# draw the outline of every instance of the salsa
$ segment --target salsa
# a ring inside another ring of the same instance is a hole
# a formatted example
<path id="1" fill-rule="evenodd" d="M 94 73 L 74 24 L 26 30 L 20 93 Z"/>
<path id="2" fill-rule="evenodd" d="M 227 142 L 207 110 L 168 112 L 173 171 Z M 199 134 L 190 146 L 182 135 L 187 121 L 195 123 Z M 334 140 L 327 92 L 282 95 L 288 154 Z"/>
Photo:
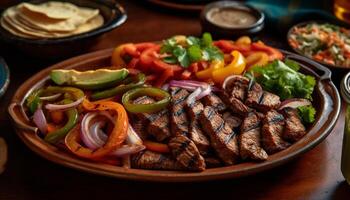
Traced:
<path id="1" fill-rule="evenodd" d="M 230 8 L 229 7 L 225 8 L 214 8 L 209 11 L 207 15 L 209 21 L 223 27 L 232 28 L 238 28 L 247 27 L 254 24 L 257 20 L 257 18 L 249 12 L 247 11 L 234 8 Z"/>

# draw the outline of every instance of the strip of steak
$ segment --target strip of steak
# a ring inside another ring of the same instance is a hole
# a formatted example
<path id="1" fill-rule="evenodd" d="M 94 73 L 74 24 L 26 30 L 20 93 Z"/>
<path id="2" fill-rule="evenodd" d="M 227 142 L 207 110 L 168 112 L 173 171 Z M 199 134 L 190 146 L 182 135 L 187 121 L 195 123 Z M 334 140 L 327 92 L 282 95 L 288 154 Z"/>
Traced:
<path id="1" fill-rule="evenodd" d="M 148 122 L 147 129 L 148 133 L 154 137 L 157 141 L 163 141 L 168 138 L 171 135 L 169 127 L 169 120 L 167 108 L 157 113 L 138 113 L 137 115 L 141 121 L 146 121 Z M 134 99 L 134 103 L 139 104 L 147 104 L 156 102 L 151 98 L 146 96 L 142 96 L 144 97 L 140 97 L 135 100 Z"/>
<path id="2" fill-rule="evenodd" d="M 223 113 L 222 117 L 226 124 L 227 123 L 231 129 L 233 129 L 239 127 L 241 125 L 242 121 L 240 118 L 233 115 L 229 112 L 224 112 L 226 113 Z"/>
<path id="3" fill-rule="evenodd" d="M 157 170 L 184 170 L 184 168 L 168 155 L 166 155 L 147 150 L 139 153 L 133 156 L 131 162 L 132 168 L 150 169 Z"/>
<path id="4" fill-rule="evenodd" d="M 213 107 L 206 106 L 203 111 L 200 115 L 200 122 L 202 126 L 204 131 L 209 135 L 212 146 L 222 161 L 227 165 L 231 165 L 236 163 L 239 156 L 239 149 L 238 144 L 237 137 L 235 133 L 216 111 Z"/>
<path id="5" fill-rule="evenodd" d="M 282 136 L 283 136 L 284 139 L 288 141 L 295 142 L 301 139 L 306 133 L 305 128 L 300 119 L 297 110 L 292 108 L 284 108 L 282 111 L 283 114 L 285 118 L 285 123 L 286 123 L 284 131 Z"/>
<path id="6" fill-rule="evenodd" d="M 262 148 L 261 139 L 261 123 L 259 117 L 253 112 L 252 112 L 243 120 L 241 128 L 241 134 L 239 135 L 240 153 L 242 159 L 249 159 L 261 161 L 266 160 L 268 156 L 264 149 Z"/>
<path id="7" fill-rule="evenodd" d="M 221 160 L 215 157 L 206 157 L 205 159 L 206 167 L 209 168 L 214 168 L 222 166 L 222 162 L 220 161 Z"/>
<path id="8" fill-rule="evenodd" d="M 203 108 L 203 104 L 198 101 L 196 101 L 186 106 L 190 120 L 189 134 L 189 138 L 194 142 L 201 154 L 202 156 L 207 155 L 208 151 L 210 147 L 210 143 L 208 139 L 204 134 L 198 120 L 200 112 L 202 112 Z"/>
<path id="9" fill-rule="evenodd" d="M 234 113 L 239 115 L 243 117 L 247 116 L 250 111 L 251 113 L 251 108 L 250 108 L 247 106 L 240 100 L 234 97 L 230 97 L 232 98 L 229 98 L 229 103 L 230 103 L 229 105 L 231 109 L 233 112 Z"/>
<path id="10" fill-rule="evenodd" d="M 283 115 L 274 110 L 272 110 L 268 112 L 263 120 L 262 133 L 263 142 L 263 146 L 266 151 L 268 154 L 272 154 L 287 148 L 287 147 L 291 145 L 287 142 L 283 140 L 282 135 L 284 130 L 284 126 L 285 124 Z"/>
<path id="11" fill-rule="evenodd" d="M 258 83 L 254 82 L 247 94 L 247 98 L 245 102 L 248 106 L 252 107 L 262 112 L 266 112 L 272 109 L 276 109 L 280 104 L 280 98 L 276 95 L 266 91 L 263 91 L 262 87 Z"/>
<path id="12" fill-rule="evenodd" d="M 244 101 L 246 97 L 249 84 L 249 79 L 245 77 L 238 75 L 233 77 L 226 85 L 225 92 L 228 96 L 233 97 L 241 101 Z"/>
<path id="13" fill-rule="evenodd" d="M 186 115 L 185 109 L 186 99 L 190 93 L 185 90 L 177 87 L 170 87 L 172 99 L 170 114 L 171 127 L 171 131 L 173 136 L 182 135 L 188 136 L 189 132 L 188 128 L 189 126 L 189 121 Z"/>
<path id="14" fill-rule="evenodd" d="M 170 140 L 168 144 L 174 157 L 176 158 L 177 162 L 181 164 L 184 167 L 189 170 L 197 171 L 201 171 L 205 170 L 206 167 L 204 159 L 200 154 L 199 151 L 193 141 L 183 135 L 177 135 Z"/>
<path id="15" fill-rule="evenodd" d="M 216 110 L 220 112 L 226 110 L 227 106 L 226 107 L 225 103 L 221 100 L 222 99 L 213 93 L 210 93 L 210 94 L 202 98 L 202 103 L 203 101 L 204 106 L 211 106 L 215 108 Z"/>

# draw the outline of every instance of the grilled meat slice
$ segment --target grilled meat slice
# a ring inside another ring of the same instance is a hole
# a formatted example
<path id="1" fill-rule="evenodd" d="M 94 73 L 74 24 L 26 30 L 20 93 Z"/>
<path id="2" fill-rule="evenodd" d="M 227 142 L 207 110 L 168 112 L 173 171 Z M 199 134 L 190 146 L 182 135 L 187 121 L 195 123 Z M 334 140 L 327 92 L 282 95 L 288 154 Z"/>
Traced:
<path id="1" fill-rule="evenodd" d="M 250 108 L 244 104 L 241 100 L 237 99 L 238 98 L 231 97 L 229 100 L 230 104 L 229 105 L 232 111 L 237 114 L 244 117 L 247 116 L 248 113 L 251 112 L 251 108 Z"/>
<path id="2" fill-rule="evenodd" d="M 182 135 L 188 136 L 189 129 L 188 131 L 189 124 L 189 121 L 186 115 L 185 108 L 186 101 L 187 97 L 190 93 L 185 90 L 180 88 L 174 87 L 171 88 L 172 103 L 170 112 L 171 113 L 170 117 L 171 121 L 171 131 L 173 136 Z"/>
<path id="3" fill-rule="evenodd" d="M 133 156 L 131 162 L 132 168 L 150 169 L 157 170 L 184 170 L 184 168 L 178 163 L 168 155 L 158 153 L 151 151 L 146 150 L 139 153 Z"/>
<path id="4" fill-rule="evenodd" d="M 207 154 L 210 147 L 210 143 L 208 139 L 204 134 L 200 126 L 198 116 L 203 109 L 203 104 L 198 101 L 196 101 L 191 104 L 186 106 L 190 120 L 189 134 L 189 138 L 194 142 L 200 152 L 203 156 Z"/>
<path id="5" fill-rule="evenodd" d="M 263 142 L 263 146 L 266 151 L 268 154 L 272 154 L 287 148 L 287 147 L 291 145 L 287 142 L 283 140 L 282 135 L 284 130 L 284 126 L 285 124 L 283 115 L 274 110 L 272 110 L 268 112 L 263 120 L 262 133 Z"/>
<path id="6" fill-rule="evenodd" d="M 246 97 L 247 90 L 249 85 L 249 79 L 245 77 L 238 75 L 237 75 L 228 82 L 227 82 L 225 90 L 225 92 L 228 96 L 233 97 L 241 101 L 244 101 Z"/>
<path id="7" fill-rule="evenodd" d="M 169 138 L 171 134 L 170 131 L 169 124 L 170 126 L 168 112 L 167 110 L 160 111 L 159 116 L 159 117 L 155 119 L 156 120 L 150 122 L 147 128 L 147 131 L 158 141 L 163 141 L 168 138 Z"/>
<path id="8" fill-rule="evenodd" d="M 157 141 L 163 141 L 168 138 L 171 135 L 169 127 L 169 121 L 168 112 L 167 110 L 163 110 L 157 113 L 141 113 L 137 114 L 137 115 L 141 121 L 146 121 L 148 122 L 147 126 L 147 130 L 149 134 L 153 136 Z M 147 104 L 155 102 L 152 98 L 145 96 L 141 97 L 140 97 L 135 100 L 134 99 L 134 103 L 139 104 Z"/>
<path id="9" fill-rule="evenodd" d="M 147 139 L 148 135 L 146 128 L 147 126 L 147 122 L 145 120 L 133 119 L 132 122 L 132 126 L 135 132 L 139 135 L 142 140 L 143 140 Z"/>
<path id="10" fill-rule="evenodd" d="M 305 128 L 300 119 L 298 113 L 296 109 L 290 108 L 284 108 L 282 111 L 283 114 L 285 118 L 285 123 L 286 123 L 284 131 L 282 135 L 284 139 L 288 141 L 295 142 L 301 139 L 306 133 Z"/>
<path id="11" fill-rule="evenodd" d="M 240 118 L 233 115 L 229 112 L 224 112 L 226 113 L 223 113 L 222 117 L 226 124 L 227 123 L 231 129 L 233 129 L 239 127 L 241 125 L 242 121 Z"/>
<path id="12" fill-rule="evenodd" d="M 238 144 L 237 137 L 234 131 L 230 127 L 221 117 L 215 110 L 214 107 L 206 106 L 203 111 L 200 115 L 200 122 L 203 128 L 203 130 L 210 138 L 211 144 L 214 149 L 223 162 L 228 165 L 231 165 L 237 162 L 237 160 L 239 157 L 239 149 Z"/>
<path id="13" fill-rule="evenodd" d="M 221 99 L 221 98 L 213 93 L 210 93 L 210 94 L 202 98 L 202 103 L 203 101 L 204 106 L 211 106 L 215 108 L 216 110 L 220 112 L 226 110 L 227 106 L 225 104 Z"/>
<path id="14" fill-rule="evenodd" d="M 246 104 L 247 105 L 257 109 L 258 110 L 264 112 L 266 112 L 272 109 L 276 109 L 280 104 L 280 98 L 276 95 L 269 92 L 263 91 L 262 87 L 257 83 L 253 83 L 253 84 L 247 94 L 247 98 L 245 102 Z"/>
<path id="15" fill-rule="evenodd" d="M 222 166 L 222 162 L 220 161 L 221 160 L 215 157 L 206 157 L 205 159 L 206 167 L 209 168 L 214 168 Z"/>
<path id="16" fill-rule="evenodd" d="M 243 159 L 247 159 L 249 158 L 255 160 L 261 161 L 266 160 L 268 156 L 264 149 L 262 148 L 261 139 L 261 135 L 260 131 L 261 123 L 259 117 L 253 112 L 252 112 L 243 120 L 241 128 L 241 134 L 239 135 L 240 153 L 240 154 Z"/>
<path id="17" fill-rule="evenodd" d="M 170 140 L 168 144 L 174 157 L 175 157 L 178 163 L 179 163 L 185 168 L 189 170 L 197 171 L 201 171 L 205 170 L 206 167 L 204 159 L 200 154 L 196 146 L 192 140 L 183 135 L 177 135 Z"/>

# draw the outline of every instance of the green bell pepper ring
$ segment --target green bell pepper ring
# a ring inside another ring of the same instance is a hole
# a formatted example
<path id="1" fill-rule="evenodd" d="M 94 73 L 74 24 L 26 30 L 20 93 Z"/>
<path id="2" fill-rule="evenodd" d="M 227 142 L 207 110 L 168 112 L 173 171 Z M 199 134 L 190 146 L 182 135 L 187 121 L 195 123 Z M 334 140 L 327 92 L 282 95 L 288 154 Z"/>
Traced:
<path id="1" fill-rule="evenodd" d="M 40 96 L 42 92 L 41 88 L 40 90 L 35 91 L 26 99 L 27 103 L 26 102 L 28 109 L 29 107 L 29 111 L 33 114 L 37 109 L 41 103 Z"/>
<path id="2" fill-rule="evenodd" d="M 49 87 L 35 91 L 27 98 L 27 108 L 28 106 L 30 112 L 33 114 L 42 102 L 43 101 L 39 98 L 43 95 L 51 95 L 59 93 L 63 93 L 65 94 L 65 98 L 68 99 L 77 100 L 83 97 L 84 97 L 84 92 L 81 90 L 77 88 L 71 87 L 63 87 L 53 86 L 49 86 Z"/>
<path id="3" fill-rule="evenodd" d="M 53 86 L 49 86 L 42 92 L 45 93 L 53 94 L 60 93 L 64 93 L 66 98 L 73 100 L 77 100 L 81 98 L 85 95 L 83 91 L 77 88 L 73 87 L 65 87 Z"/>
<path id="4" fill-rule="evenodd" d="M 169 105 L 171 98 L 170 94 L 162 89 L 150 87 L 145 87 L 143 88 L 137 88 L 130 90 L 124 94 L 122 98 L 122 102 L 127 111 L 131 112 L 132 113 L 147 113 L 156 112 L 164 109 Z M 133 105 L 132 100 L 142 96 L 148 96 L 152 97 L 156 99 L 162 99 L 154 103 L 146 104 L 134 104 Z"/>
<path id="5" fill-rule="evenodd" d="M 65 113 L 68 118 L 68 120 L 66 124 L 61 128 L 52 132 L 47 134 L 44 139 L 46 141 L 53 144 L 57 143 L 60 140 L 64 138 L 73 127 L 77 124 L 78 120 L 78 112 L 76 108 L 73 108 L 66 111 L 65 112 Z M 66 99 L 62 101 L 62 103 L 67 104 L 73 102 L 70 100 Z"/>
<path id="6" fill-rule="evenodd" d="M 106 90 L 100 92 L 96 92 L 92 94 L 90 98 L 93 100 L 98 100 L 107 98 L 112 97 L 119 94 L 122 94 L 130 90 L 131 89 L 142 86 L 145 82 L 146 81 L 146 77 L 144 74 L 140 73 L 133 77 L 129 77 L 122 82 L 122 84 L 114 88 Z"/>

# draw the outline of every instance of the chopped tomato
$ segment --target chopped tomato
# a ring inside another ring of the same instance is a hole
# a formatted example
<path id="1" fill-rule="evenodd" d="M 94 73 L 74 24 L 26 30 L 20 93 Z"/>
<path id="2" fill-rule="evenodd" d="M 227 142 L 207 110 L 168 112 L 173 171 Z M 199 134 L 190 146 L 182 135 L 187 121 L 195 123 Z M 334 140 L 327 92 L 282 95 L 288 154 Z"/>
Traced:
<path id="1" fill-rule="evenodd" d="M 154 81 L 157 77 L 155 74 L 150 74 L 152 75 L 147 75 L 146 80 L 148 82 Z"/>
<path id="2" fill-rule="evenodd" d="M 199 66 L 197 65 L 199 65 L 198 62 L 194 62 L 196 63 L 192 63 L 189 67 L 188 70 L 191 72 L 196 73 L 198 70 Z"/>
<path id="3" fill-rule="evenodd" d="M 161 87 L 165 84 L 167 80 L 174 76 L 174 72 L 172 68 L 168 68 L 164 70 L 164 71 L 156 81 L 154 85 L 156 87 Z"/>
<path id="4" fill-rule="evenodd" d="M 226 40 L 220 40 L 215 42 L 214 41 L 214 45 L 218 47 L 220 49 L 225 53 L 230 53 L 235 50 L 240 52 L 241 54 L 245 55 L 251 51 L 251 45 L 247 44 L 236 44 L 232 41 Z"/>
<path id="5" fill-rule="evenodd" d="M 269 60 L 271 61 L 276 59 L 280 60 L 283 59 L 283 55 L 279 50 L 266 45 L 261 42 L 256 42 L 251 45 L 251 49 L 254 51 L 261 51 L 266 52 L 269 56 Z"/>
<path id="6" fill-rule="evenodd" d="M 190 71 L 186 70 L 184 70 L 181 74 L 181 79 L 185 80 L 190 79 L 190 78 L 192 74 Z"/>
<path id="7" fill-rule="evenodd" d="M 147 49 L 152 47 L 157 46 L 157 44 L 149 42 L 143 42 L 145 43 L 141 43 L 135 44 L 135 46 L 137 50 L 137 51 L 142 52 Z"/>
<path id="8" fill-rule="evenodd" d="M 153 64 L 153 70 L 156 71 L 162 71 L 166 70 L 170 68 L 171 69 L 175 72 L 178 72 L 184 69 L 180 66 L 175 64 L 170 64 L 166 63 L 161 60 L 157 59 L 158 60 L 154 60 L 153 62 L 154 66 Z"/>
<path id="9" fill-rule="evenodd" d="M 145 70 L 148 71 L 149 71 L 149 67 L 151 67 L 154 61 L 158 59 L 158 51 L 160 50 L 160 46 L 158 45 L 156 45 L 156 46 L 148 48 L 143 51 L 140 56 L 140 62 L 141 66 L 140 68 Z"/>

